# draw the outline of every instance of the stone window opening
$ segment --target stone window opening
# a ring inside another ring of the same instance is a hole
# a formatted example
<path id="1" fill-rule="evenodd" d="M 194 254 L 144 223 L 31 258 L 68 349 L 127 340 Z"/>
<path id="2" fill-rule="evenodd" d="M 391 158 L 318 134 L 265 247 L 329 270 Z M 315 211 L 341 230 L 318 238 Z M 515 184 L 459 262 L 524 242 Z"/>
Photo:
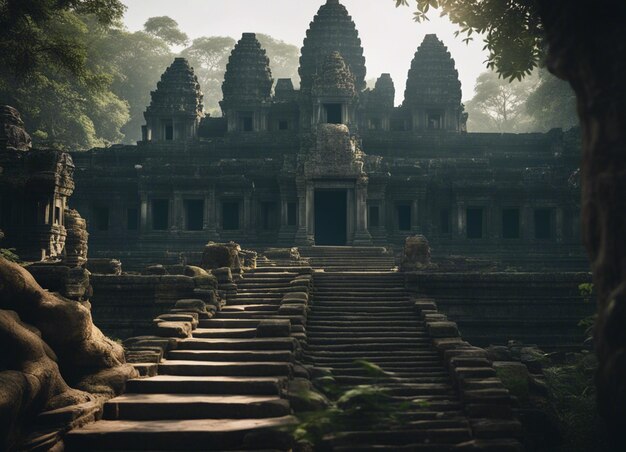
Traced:
<path id="1" fill-rule="evenodd" d="M 105 206 L 93 206 L 93 220 L 95 229 L 99 231 L 109 231 L 110 213 L 109 208 Z"/>
<path id="2" fill-rule="evenodd" d="M 226 231 L 235 231 L 240 229 L 240 215 L 239 202 L 235 201 L 227 201 L 222 203 L 222 229 Z"/>
<path id="3" fill-rule="evenodd" d="M 295 202 L 291 202 L 287 204 L 287 225 L 290 226 L 297 226 L 297 205 Z"/>
<path id="4" fill-rule="evenodd" d="M 251 112 L 239 112 L 239 130 L 243 132 L 254 132 L 254 114 Z"/>
<path id="5" fill-rule="evenodd" d="M 540 209 L 535 209 L 534 213 L 535 239 L 540 240 L 547 240 L 551 239 L 553 235 L 552 230 L 552 213 L 551 209 L 547 208 L 538 208 Z"/>
<path id="6" fill-rule="evenodd" d="M 379 228 L 380 226 L 380 210 L 379 206 L 375 205 L 371 205 L 370 207 L 369 205 L 368 216 L 368 224 L 370 228 Z"/>
<path id="7" fill-rule="evenodd" d="M 164 124 L 164 136 L 166 141 L 172 141 L 174 138 L 174 129 L 172 121 L 165 121 Z"/>
<path id="8" fill-rule="evenodd" d="M 279 120 L 278 123 L 278 130 L 283 131 L 289 130 L 289 124 L 288 120 Z"/>
<path id="9" fill-rule="evenodd" d="M 185 229 L 188 231 L 199 231 L 203 230 L 204 222 L 204 200 L 195 199 L 184 200 L 185 224 Z"/>
<path id="10" fill-rule="evenodd" d="M 411 231 L 411 205 L 407 204 L 397 205 L 397 209 L 398 231 Z"/>
<path id="11" fill-rule="evenodd" d="M 62 223 L 62 216 L 61 207 L 57 206 L 55 206 L 54 209 L 54 224 L 57 225 L 61 225 Z"/>
<path id="12" fill-rule="evenodd" d="M 468 239 L 483 239 L 483 209 L 476 207 L 472 207 L 467 209 L 466 214 L 466 233 Z"/>
<path id="13" fill-rule="evenodd" d="M 450 221 L 450 210 L 448 209 L 441 209 L 439 219 L 440 217 L 440 230 L 442 234 L 448 234 L 451 232 Z"/>
<path id="14" fill-rule="evenodd" d="M 427 116 L 427 128 L 433 130 L 438 130 L 443 128 L 443 116 L 441 113 L 437 112 L 430 112 Z"/>
<path id="15" fill-rule="evenodd" d="M 152 230 L 162 231 L 167 230 L 169 226 L 169 200 L 165 199 L 154 199 L 152 202 Z"/>
<path id="16" fill-rule="evenodd" d="M 139 222 L 139 213 L 138 208 L 134 207 L 135 208 L 128 208 L 127 211 L 127 230 L 134 231 L 138 230 Z"/>
<path id="17" fill-rule="evenodd" d="M 326 119 L 326 123 L 331 124 L 343 124 L 342 104 L 332 103 L 324 104 L 324 107 Z"/>
<path id="18" fill-rule="evenodd" d="M 505 239 L 520 239 L 520 210 L 517 208 L 506 208 L 502 210 L 502 237 Z"/>

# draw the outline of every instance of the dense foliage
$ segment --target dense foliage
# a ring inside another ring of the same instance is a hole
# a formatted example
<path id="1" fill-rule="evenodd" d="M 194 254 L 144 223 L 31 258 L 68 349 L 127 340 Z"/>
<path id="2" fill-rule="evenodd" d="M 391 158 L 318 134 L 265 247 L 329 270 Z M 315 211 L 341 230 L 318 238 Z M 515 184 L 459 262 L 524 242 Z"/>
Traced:
<path id="1" fill-rule="evenodd" d="M 40 1 L 0 0 L 0 103 L 14 105 L 20 112 L 36 146 L 76 150 L 122 142 L 131 143 L 140 139 L 141 126 L 144 122 L 143 113 L 161 75 L 176 55 L 172 47 L 188 44 L 188 36 L 180 30 L 176 21 L 166 16 L 147 19 L 143 31 L 129 32 L 121 23 L 124 7 L 118 0 L 44 0 Z M 206 111 L 213 115 L 220 115 L 221 86 L 227 62 L 236 40 L 229 37 L 200 37 L 180 53 L 195 66 L 205 97 Z M 299 51 L 296 47 L 260 34 L 259 39 L 267 50 L 276 77 L 297 77 Z"/>

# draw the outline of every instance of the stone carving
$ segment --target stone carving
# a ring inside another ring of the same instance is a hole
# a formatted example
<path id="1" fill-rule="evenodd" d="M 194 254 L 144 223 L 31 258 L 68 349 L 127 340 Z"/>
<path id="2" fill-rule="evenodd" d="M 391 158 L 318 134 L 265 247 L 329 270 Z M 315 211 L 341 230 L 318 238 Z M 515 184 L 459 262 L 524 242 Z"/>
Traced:
<path id="1" fill-rule="evenodd" d="M 89 309 L 81 303 L 64 299 L 41 288 L 30 273 L 18 265 L 0 258 L 0 339 L 4 351 L 0 379 L 0 449 L 11 448 L 18 438 L 22 426 L 43 410 L 52 410 L 109 398 L 122 392 L 126 381 L 138 375 L 131 365 L 126 364 L 122 347 L 104 336 L 93 323 Z M 95 417 L 96 406 L 92 410 Z"/>
<path id="2" fill-rule="evenodd" d="M 88 237 L 86 221 L 80 215 L 76 210 L 70 209 L 65 209 L 65 226 L 67 233 L 65 245 L 65 263 L 72 267 L 82 266 L 87 262 L 88 244 Z"/>
<path id="3" fill-rule="evenodd" d="M 422 235 L 414 235 L 416 236 L 406 237 L 401 266 L 401 271 L 415 271 L 429 268 L 431 265 L 431 251 L 429 243 L 426 237 Z"/>
<path id="4" fill-rule="evenodd" d="M 304 171 L 308 178 L 341 176 L 348 177 L 360 176 L 363 172 L 364 156 L 356 139 L 351 136 L 347 126 L 332 124 L 322 124 L 317 127 L 311 147 L 305 157 Z"/>
<path id="5" fill-rule="evenodd" d="M 339 52 L 335 51 L 328 55 L 322 66 L 320 74 L 316 76 L 313 86 L 312 93 L 315 96 L 342 97 L 355 97 L 357 94 L 354 75 L 353 75 Z"/>
<path id="6" fill-rule="evenodd" d="M 0 108 L 0 149 L 11 149 L 21 151 L 28 151 L 32 146 L 32 141 L 30 135 L 26 132 L 24 124 L 18 111 L 14 108 L 3 104 Z"/>

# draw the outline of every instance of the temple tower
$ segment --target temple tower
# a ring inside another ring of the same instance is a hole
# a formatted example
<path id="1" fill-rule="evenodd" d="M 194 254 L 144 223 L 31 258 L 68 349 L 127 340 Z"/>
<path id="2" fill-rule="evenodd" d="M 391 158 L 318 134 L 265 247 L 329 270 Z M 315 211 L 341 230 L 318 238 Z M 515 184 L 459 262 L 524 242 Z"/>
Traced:
<path id="1" fill-rule="evenodd" d="M 220 103 L 224 116 L 228 119 L 228 132 L 256 132 L 268 130 L 268 113 L 271 102 L 271 93 L 273 81 L 266 52 L 261 46 L 254 33 L 244 33 L 241 39 L 236 45 L 230 56 L 222 88 L 223 94 L 223 99 Z"/>
<path id="2" fill-rule="evenodd" d="M 462 127 L 462 108 L 461 101 L 462 97 L 461 86 L 455 64 L 446 46 L 433 34 L 428 34 L 416 52 L 409 71 L 403 105 L 410 116 L 412 130 L 439 130 L 460 131 Z"/>
<path id="3" fill-rule="evenodd" d="M 394 110 L 395 90 L 395 86 L 390 74 L 385 73 L 380 76 L 376 82 L 375 87 L 369 94 L 367 98 L 366 109 L 366 114 L 367 128 L 370 130 L 389 131 L 391 119 Z"/>
<path id="4" fill-rule="evenodd" d="M 185 58 L 176 58 L 171 66 L 167 68 L 157 85 L 157 89 L 151 92 L 151 103 L 144 114 L 146 125 L 142 129 L 143 141 L 161 142 L 168 141 L 184 141 L 197 139 L 198 133 L 198 127 L 203 116 L 203 94 L 193 70 Z"/>
<path id="5" fill-rule="evenodd" d="M 354 78 L 355 89 L 357 94 L 363 91 L 366 85 L 365 80 L 366 73 L 365 60 L 360 38 L 354 22 L 345 7 L 336 0 L 328 0 L 319 10 L 311 23 L 306 35 L 301 52 L 299 73 L 301 78 L 301 125 L 306 128 L 310 125 L 315 124 L 315 113 L 311 96 L 316 79 L 322 72 L 323 67 L 330 54 L 338 51 Z"/>
<path id="6" fill-rule="evenodd" d="M 355 78 L 339 52 L 335 51 L 328 55 L 319 72 L 315 77 L 311 92 L 311 96 L 313 112 L 313 125 L 320 124 L 343 124 L 347 125 L 356 124 L 357 91 Z"/>

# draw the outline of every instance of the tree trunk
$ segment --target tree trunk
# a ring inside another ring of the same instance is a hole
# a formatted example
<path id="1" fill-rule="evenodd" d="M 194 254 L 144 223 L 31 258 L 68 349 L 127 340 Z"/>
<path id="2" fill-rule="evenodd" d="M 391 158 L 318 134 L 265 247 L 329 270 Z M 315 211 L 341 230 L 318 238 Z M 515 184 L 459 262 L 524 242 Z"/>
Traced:
<path id="1" fill-rule="evenodd" d="M 622 0 L 600 0 L 593 3 L 579 0 L 540 0 L 538 4 L 547 36 L 549 69 L 558 76 L 570 82 L 577 96 L 583 136 L 582 177 L 582 213 L 583 239 L 590 258 L 598 304 L 598 316 L 594 336 L 599 363 L 596 379 L 599 409 L 613 438 L 622 444 L 626 443 L 626 305 L 626 34 L 626 2 Z"/>

